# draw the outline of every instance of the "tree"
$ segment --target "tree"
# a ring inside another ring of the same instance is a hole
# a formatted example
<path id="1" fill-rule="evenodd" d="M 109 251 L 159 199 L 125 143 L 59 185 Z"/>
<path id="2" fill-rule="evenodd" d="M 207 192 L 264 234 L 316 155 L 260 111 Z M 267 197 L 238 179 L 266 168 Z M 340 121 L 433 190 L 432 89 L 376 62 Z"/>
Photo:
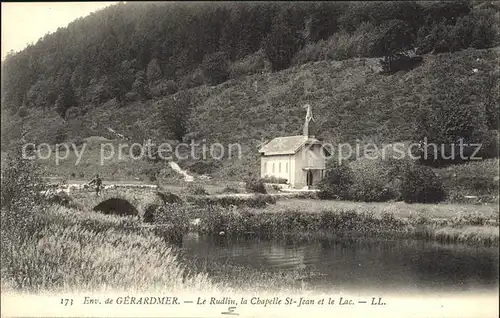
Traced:
<path id="1" fill-rule="evenodd" d="M 191 110 L 192 106 L 192 96 L 188 93 L 183 93 L 175 96 L 175 98 L 170 98 L 164 102 L 160 112 L 160 116 L 165 129 L 171 133 L 170 137 L 176 140 L 181 140 L 187 132 L 187 121 L 188 115 Z"/>
<path id="2" fill-rule="evenodd" d="M 446 196 L 446 192 L 441 178 L 434 173 L 430 168 L 416 164 L 408 167 L 405 170 L 401 184 L 401 195 L 404 202 L 411 203 L 436 203 L 442 201 Z"/>
<path id="3" fill-rule="evenodd" d="M 120 106 L 123 106 L 123 102 L 126 94 L 132 86 L 134 79 L 128 71 L 120 67 L 116 71 L 108 77 L 108 85 L 109 85 L 112 97 L 114 97 Z"/>
<path id="4" fill-rule="evenodd" d="M 152 59 L 149 63 L 147 67 L 147 73 L 146 71 L 147 78 L 149 82 L 152 82 L 161 78 L 162 73 L 157 59 Z"/>
<path id="5" fill-rule="evenodd" d="M 229 64 L 226 52 L 217 52 L 205 56 L 202 65 L 202 69 L 205 77 L 209 79 L 210 84 L 215 85 L 219 84 L 226 81 L 229 77 Z"/>
<path id="6" fill-rule="evenodd" d="M 58 96 L 57 99 L 55 103 L 56 112 L 64 119 L 66 118 L 66 112 L 70 107 L 75 106 L 76 103 L 74 93 L 70 83 L 68 82 L 64 87 L 61 92 Z"/>
<path id="7" fill-rule="evenodd" d="M 271 63 L 272 70 L 281 70 L 289 67 L 295 53 L 298 49 L 297 36 L 293 33 L 291 28 L 283 22 L 279 22 L 273 26 L 271 31 L 264 43 L 264 50 L 267 57 Z"/>
<path id="8" fill-rule="evenodd" d="M 327 164 L 326 174 L 324 178 L 320 181 L 319 185 L 320 193 L 318 194 L 320 198 L 325 199 L 330 199 L 336 197 L 340 199 L 350 199 L 350 193 L 351 187 L 354 182 L 354 175 L 352 170 L 347 162 L 339 164 L 333 160 L 330 160 Z"/>
<path id="9" fill-rule="evenodd" d="M 138 94 L 141 99 L 143 99 L 147 97 L 147 88 L 144 71 L 138 71 L 135 76 L 135 80 L 132 85 L 132 91 Z"/>
<path id="10" fill-rule="evenodd" d="M 410 49 L 414 42 L 414 36 L 411 28 L 409 24 L 401 20 L 390 20 L 382 23 L 378 28 L 378 36 L 375 40 L 375 42 L 371 49 L 371 56 L 379 56 L 390 55 L 400 51 Z"/>

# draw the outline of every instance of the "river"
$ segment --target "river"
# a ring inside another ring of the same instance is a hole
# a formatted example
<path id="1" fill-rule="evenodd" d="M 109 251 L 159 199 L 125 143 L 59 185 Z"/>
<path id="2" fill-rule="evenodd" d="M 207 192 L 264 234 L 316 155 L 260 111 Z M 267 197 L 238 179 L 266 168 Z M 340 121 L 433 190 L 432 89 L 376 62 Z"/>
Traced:
<path id="1" fill-rule="evenodd" d="M 183 238 L 182 250 L 185 257 L 204 262 L 209 269 L 212 264 L 227 264 L 243 266 L 262 271 L 297 271 L 314 273 L 306 282 L 316 290 L 356 291 L 360 289 L 367 291 L 416 292 L 498 292 L 499 273 L 498 268 L 499 258 L 498 247 L 474 247 L 462 245 L 443 244 L 420 240 L 387 240 L 348 238 L 310 242 L 300 244 L 254 239 L 234 239 L 207 237 L 190 234 Z"/>

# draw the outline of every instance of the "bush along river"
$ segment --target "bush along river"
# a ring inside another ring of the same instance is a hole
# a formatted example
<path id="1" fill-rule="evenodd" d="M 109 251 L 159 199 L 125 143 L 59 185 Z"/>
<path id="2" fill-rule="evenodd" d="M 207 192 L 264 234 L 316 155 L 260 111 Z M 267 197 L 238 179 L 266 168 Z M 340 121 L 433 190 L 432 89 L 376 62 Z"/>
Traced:
<path id="1" fill-rule="evenodd" d="M 498 217 L 492 219 L 474 214 L 470 216 L 436 220 L 421 216 L 402 218 L 386 213 L 379 216 L 373 213 L 348 210 L 325 211 L 314 213 L 292 210 L 273 212 L 262 209 L 222 208 L 208 204 L 205 208 L 195 211 L 170 208 L 166 211 L 161 210 L 158 217 L 168 215 L 172 223 L 185 224 L 187 214 L 196 221 L 188 225 L 183 225 L 177 233 L 184 261 L 198 271 L 239 287 L 244 283 L 251 284 L 261 282 L 263 287 L 285 288 L 292 284 L 302 284 L 315 290 L 332 289 L 339 291 L 376 290 L 387 289 L 393 292 L 432 290 L 455 292 L 460 291 L 479 291 L 492 292 L 498 289 Z M 173 233 L 172 228 L 166 228 L 164 233 Z"/>

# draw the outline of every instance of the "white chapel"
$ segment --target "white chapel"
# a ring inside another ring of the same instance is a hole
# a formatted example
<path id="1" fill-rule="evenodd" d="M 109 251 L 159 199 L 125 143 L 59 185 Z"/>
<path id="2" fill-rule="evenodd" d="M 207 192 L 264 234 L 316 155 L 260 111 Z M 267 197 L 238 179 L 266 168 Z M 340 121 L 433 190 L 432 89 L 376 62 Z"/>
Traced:
<path id="1" fill-rule="evenodd" d="M 261 155 L 261 178 L 272 177 L 286 179 L 291 188 L 302 189 L 311 189 L 323 178 L 325 169 L 326 153 L 320 141 L 315 137 L 316 129 L 316 124 L 312 112 L 311 106 L 308 104 L 302 135 L 282 137 L 278 137 L 273 139 L 263 146 L 259 151 Z"/>

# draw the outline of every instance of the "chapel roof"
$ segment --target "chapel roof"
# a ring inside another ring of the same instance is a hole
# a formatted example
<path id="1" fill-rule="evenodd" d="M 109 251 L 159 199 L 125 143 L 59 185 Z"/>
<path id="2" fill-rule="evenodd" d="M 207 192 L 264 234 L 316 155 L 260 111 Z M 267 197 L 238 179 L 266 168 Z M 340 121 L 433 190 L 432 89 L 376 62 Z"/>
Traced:
<path id="1" fill-rule="evenodd" d="M 320 144 L 320 141 L 317 139 L 302 135 L 295 136 L 279 137 L 273 139 L 258 150 L 265 155 L 280 155 L 295 154 L 303 145 L 310 144 Z"/>

